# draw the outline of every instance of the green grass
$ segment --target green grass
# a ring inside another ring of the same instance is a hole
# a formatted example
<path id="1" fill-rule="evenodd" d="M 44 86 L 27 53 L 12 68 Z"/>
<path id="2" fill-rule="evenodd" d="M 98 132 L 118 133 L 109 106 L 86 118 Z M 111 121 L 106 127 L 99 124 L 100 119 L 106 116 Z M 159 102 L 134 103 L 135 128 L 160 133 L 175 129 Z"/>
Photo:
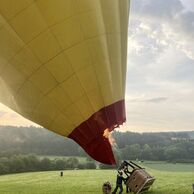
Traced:
<path id="1" fill-rule="evenodd" d="M 174 163 L 160 162 L 146 162 L 142 165 L 146 167 L 146 168 L 150 168 L 162 171 L 166 171 L 170 172 L 168 171 L 175 172 L 194 172 L 194 164 L 188 163 L 189 164 L 178 163 L 172 164 Z"/>
<path id="2" fill-rule="evenodd" d="M 115 181 L 116 171 L 112 170 L 68 170 L 64 172 L 64 177 L 59 177 L 59 171 L 48 172 L 28 173 L 17 174 L 0 176 L 0 194 L 102 194 L 101 188 L 103 183 L 108 180 L 115 186 Z M 187 169 L 185 172 L 176 172 L 177 164 L 167 164 L 161 168 L 160 164 L 157 163 L 158 166 L 149 164 L 144 164 L 150 167 L 146 168 L 148 172 L 156 177 L 156 181 L 153 186 L 147 194 L 192 194 L 192 186 L 191 186 L 194 182 L 194 169 L 188 171 L 189 168 L 194 166 L 188 166 L 183 164 L 179 167 Z M 164 171 L 168 165 L 171 171 Z"/>

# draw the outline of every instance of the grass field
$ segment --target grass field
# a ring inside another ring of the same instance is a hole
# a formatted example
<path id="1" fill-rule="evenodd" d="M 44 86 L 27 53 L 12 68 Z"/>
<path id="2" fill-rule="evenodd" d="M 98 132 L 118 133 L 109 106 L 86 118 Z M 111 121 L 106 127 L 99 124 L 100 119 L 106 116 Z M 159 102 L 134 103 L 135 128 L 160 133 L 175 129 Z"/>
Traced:
<path id="1" fill-rule="evenodd" d="M 194 164 L 189 163 L 187 164 L 180 163 L 172 164 L 174 163 L 160 162 L 145 162 L 143 165 L 144 166 L 147 168 L 149 168 L 162 171 L 180 172 L 194 172 Z M 141 165 L 142 167 L 142 164 L 140 164 Z"/>
<path id="2" fill-rule="evenodd" d="M 64 177 L 60 177 L 58 171 L 49 172 L 27 173 L 0 176 L 0 194 L 100 194 L 102 193 L 101 189 L 102 183 L 108 180 L 115 186 L 115 179 L 116 171 L 112 170 L 68 170 L 64 172 Z M 153 186 L 147 194 L 192 194 L 192 186 L 191 186 L 194 182 L 194 165 L 179 164 L 151 163 L 147 163 L 143 165 L 145 165 L 148 172 L 155 176 L 157 180 Z"/>

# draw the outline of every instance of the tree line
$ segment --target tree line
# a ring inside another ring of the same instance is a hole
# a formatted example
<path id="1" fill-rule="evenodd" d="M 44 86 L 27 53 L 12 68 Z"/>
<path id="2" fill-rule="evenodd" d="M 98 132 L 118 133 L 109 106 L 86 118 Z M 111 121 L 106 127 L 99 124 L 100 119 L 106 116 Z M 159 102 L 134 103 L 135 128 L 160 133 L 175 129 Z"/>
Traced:
<path id="1" fill-rule="evenodd" d="M 185 132 L 145 133 L 123 132 L 119 132 L 117 131 L 112 134 L 118 144 L 114 149 L 117 156 L 121 159 L 126 159 L 133 160 L 137 159 L 142 160 L 157 160 L 179 162 L 194 162 L 194 132 Z M 9 158 L 14 155 L 25 154 L 33 153 L 38 155 L 79 156 L 87 156 L 83 150 L 76 143 L 69 139 L 58 135 L 43 128 L 29 127 L 0 126 L 0 157 L 7 157 Z"/>
<path id="2" fill-rule="evenodd" d="M 49 159 L 48 157 L 40 158 L 33 154 L 29 154 L 31 155 L 14 155 L 10 157 L 1 157 L 0 160 L 0 175 L 14 173 L 26 172 L 45 171 L 58 170 L 77 169 L 96 169 L 96 163 L 93 161 L 88 160 L 81 162 L 76 158 L 75 157 L 65 158 Z"/>
<path id="3" fill-rule="evenodd" d="M 117 131 L 114 135 L 119 148 L 120 154 L 121 159 L 128 159 L 132 160 L 136 159 L 143 160 L 165 161 L 176 162 L 194 162 L 194 140 L 193 136 L 194 132 L 182 132 L 148 133 L 144 133 L 142 134 L 127 132 L 123 134 L 118 132 Z"/>

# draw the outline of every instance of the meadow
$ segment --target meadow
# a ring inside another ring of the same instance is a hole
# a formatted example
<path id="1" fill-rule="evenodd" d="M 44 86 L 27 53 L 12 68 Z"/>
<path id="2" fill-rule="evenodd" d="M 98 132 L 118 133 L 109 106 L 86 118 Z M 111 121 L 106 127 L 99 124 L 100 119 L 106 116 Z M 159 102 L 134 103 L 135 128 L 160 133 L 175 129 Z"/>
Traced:
<path id="1" fill-rule="evenodd" d="M 4 175 L 0 176 L 0 194 L 100 194 L 102 193 L 101 189 L 103 182 L 108 181 L 112 183 L 113 187 L 115 186 L 115 182 L 116 170 L 64 170 L 64 176 L 60 178 L 60 171 L 39 172 L 29 173 L 25 173 L 8 175 Z M 192 194 L 192 185 L 194 182 L 194 164 L 182 164 L 154 163 L 152 162 L 144 164 L 148 172 L 152 175 L 156 177 L 156 181 L 152 187 L 147 194 Z"/>

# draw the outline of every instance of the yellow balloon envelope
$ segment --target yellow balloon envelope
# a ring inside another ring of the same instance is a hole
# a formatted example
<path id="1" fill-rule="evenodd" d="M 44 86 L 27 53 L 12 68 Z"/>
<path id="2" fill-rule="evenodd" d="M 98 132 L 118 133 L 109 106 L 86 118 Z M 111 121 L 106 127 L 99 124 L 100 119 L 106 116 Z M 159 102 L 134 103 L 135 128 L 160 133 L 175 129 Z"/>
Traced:
<path id="1" fill-rule="evenodd" d="M 72 139 L 82 146 L 88 154 L 98 161 L 109 164 L 114 164 L 115 162 L 111 147 L 107 138 L 103 135 L 106 128 L 110 131 L 122 124 L 125 120 L 125 110 L 124 103 L 125 87 L 127 44 L 128 14 L 129 10 L 129 0 L 15 0 L 0 0 L 0 102 L 1 102 L 26 118 L 40 125 L 61 135 L 66 136 Z"/>

